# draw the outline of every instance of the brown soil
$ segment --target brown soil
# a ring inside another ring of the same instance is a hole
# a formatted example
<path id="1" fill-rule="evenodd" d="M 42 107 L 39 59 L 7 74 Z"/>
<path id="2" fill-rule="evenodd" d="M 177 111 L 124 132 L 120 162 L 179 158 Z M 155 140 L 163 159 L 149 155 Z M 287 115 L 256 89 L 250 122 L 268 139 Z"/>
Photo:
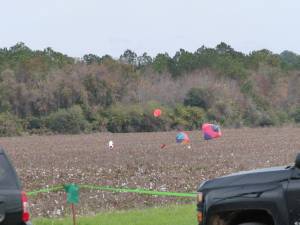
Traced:
<path id="1" fill-rule="evenodd" d="M 260 128 L 256 129 L 225 129 L 221 138 L 209 141 L 204 141 L 200 131 L 188 132 L 191 139 L 191 146 L 190 150 L 186 145 L 175 145 L 176 132 L 115 134 L 103 133 L 84 135 L 28 136 L 24 137 L 0 138 L 0 143 L 6 150 L 13 162 L 24 186 L 24 190 L 29 191 L 59 184 L 74 182 L 80 184 L 91 184 L 118 187 L 141 188 L 165 191 L 186 192 L 195 192 L 198 186 L 203 180 L 212 178 L 233 172 L 263 167 L 293 164 L 296 153 L 300 150 L 300 128 Z M 149 196 L 126 193 L 116 193 L 82 190 L 80 194 L 80 203 L 77 207 L 79 214 L 91 214 L 103 210 L 136 208 L 161 205 L 168 203 L 182 203 L 192 200 L 187 199 L 168 197 Z M 66 215 L 71 211 L 65 202 L 65 192 L 39 194 L 30 198 L 31 208 L 33 216 L 47 216 L 52 217 Z M 114 150 L 109 150 L 108 144 L 109 139 L 114 141 Z M 161 148 L 164 143 L 166 147 Z"/>

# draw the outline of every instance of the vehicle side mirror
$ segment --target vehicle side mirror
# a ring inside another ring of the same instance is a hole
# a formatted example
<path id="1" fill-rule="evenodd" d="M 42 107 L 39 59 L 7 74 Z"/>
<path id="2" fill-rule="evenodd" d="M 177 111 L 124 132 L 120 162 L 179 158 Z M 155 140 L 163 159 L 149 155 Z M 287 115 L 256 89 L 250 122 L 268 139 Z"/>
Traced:
<path id="1" fill-rule="evenodd" d="M 296 157 L 295 163 L 295 167 L 299 168 L 300 170 L 300 153 L 298 153 Z"/>

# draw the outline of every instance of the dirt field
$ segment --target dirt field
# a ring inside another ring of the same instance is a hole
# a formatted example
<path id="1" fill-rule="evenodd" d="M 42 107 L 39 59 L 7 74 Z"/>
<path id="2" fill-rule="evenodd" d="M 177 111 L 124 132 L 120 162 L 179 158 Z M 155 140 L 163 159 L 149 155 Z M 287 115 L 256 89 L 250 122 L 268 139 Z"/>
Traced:
<path id="1" fill-rule="evenodd" d="M 223 130 L 223 138 L 209 141 L 203 141 L 200 131 L 188 132 L 192 142 L 190 150 L 185 146 L 174 144 L 176 132 L 158 133 L 140 133 L 118 134 L 102 133 L 87 135 L 30 136 L 24 137 L 0 138 L 0 143 L 6 150 L 15 166 L 24 186 L 24 190 L 29 191 L 53 185 L 74 182 L 80 184 L 108 185 L 115 187 L 143 188 L 157 190 L 183 192 L 195 192 L 197 185 L 204 180 L 237 171 L 264 167 L 293 164 L 296 152 L 300 152 L 300 128 L 262 128 L 258 129 L 231 129 Z M 95 212 L 117 208 L 122 209 L 160 205 L 172 202 L 180 203 L 191 200 L 166 197 L 160 197 L 121 193 L 114 193 L 83 190 L 80 196 L 81 201 L 77 211 L 81 214 L 91 214 Z M 65 203 L 65 195 L 62 191 L 58 193 L 42 194 L 30 198 L 31 208 L 33 216 L 46 216 L 53 217 L 65 215 L 71 212 Z M 108 150 L 108 140 L 113 140 L 115 145 L 114 150 Z M 161 144 L 166 144 L 165 149 L 160 148 Z"/>

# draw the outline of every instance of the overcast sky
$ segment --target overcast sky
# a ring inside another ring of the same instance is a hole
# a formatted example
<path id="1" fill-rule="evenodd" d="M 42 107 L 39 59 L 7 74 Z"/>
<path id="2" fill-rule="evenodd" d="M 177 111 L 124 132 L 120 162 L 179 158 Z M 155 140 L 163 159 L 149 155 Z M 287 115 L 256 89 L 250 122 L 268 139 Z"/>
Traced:
<path id="1" fill-rule="evenodd" d="M 32 0 L 3 0 L 0 4 L 0 47 L 9 47 L 18 42 L 23 42 L 33 49 L 43 49 L 49 46 L 56 50 L 75 57 L 81 57 L 85 54 L 92 53 L 99 55 L 109 54 L 117 58 L 127 49 L 131 49 L 139 55 L 146 52 L 153 56 L 158 53 L 168 52 L 171 56 L 181 48 L 191 51 L 196 51 L 200 46 L 214 47 L 223 40 L 235 49 L 247 53 L 251 51 L 266 48 L 278 54 L 287 49 L 300 54 L 300 0 L 294 0 L 149 0 Z"/>

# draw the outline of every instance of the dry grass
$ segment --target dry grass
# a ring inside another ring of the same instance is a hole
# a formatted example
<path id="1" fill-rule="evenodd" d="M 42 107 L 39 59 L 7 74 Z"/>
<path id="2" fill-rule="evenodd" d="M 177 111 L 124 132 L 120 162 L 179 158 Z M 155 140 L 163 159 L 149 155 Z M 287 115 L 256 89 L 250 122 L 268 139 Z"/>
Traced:
<path id="1" fill-rule="evenodd" d="M 296 154 L 300 149 L 300 128 L 262 128 L 258 129 L 226 129 L 222 138 L 210 141 L 204 141 L 199 131 L 189 132 L 193 148 L 189 149 L 184 146 L 174 144 L 176 132 L 156 133 L 139 133 L 119 134 L 101 133 L 86 135 L 31 136 L 25 137 L 1 138 L 0 142 L 10 156 L 24 185 L 24 189 L 28 191 L 45 187 L 45 186 L 72 182 L 86 184 L 107 185 L 117 187 L 141 188 L 182 192 L 194 192 L 198 184 L 203 180 L 241 170 L 289 164 L 293 163 Z M 183 202 L 188 200 L 165 197 L 146 196 L 124 193 L 120 194 L 97 191 L 85 191 L 81 191 L 81 202 L 78 208 L 80 214 L 91 214 L 100 210 L 136 208 L 178 202 Z M 33 216 L 60 216 L 70 212 L 66 206 L 64 193 L 40 194 L 30 199 Z M 116 147 L 112 150 L 108 150 L 108 140 L 113 140 Z M 163 143 L 168 146 L 163 149 L 159 148 Z"/>

